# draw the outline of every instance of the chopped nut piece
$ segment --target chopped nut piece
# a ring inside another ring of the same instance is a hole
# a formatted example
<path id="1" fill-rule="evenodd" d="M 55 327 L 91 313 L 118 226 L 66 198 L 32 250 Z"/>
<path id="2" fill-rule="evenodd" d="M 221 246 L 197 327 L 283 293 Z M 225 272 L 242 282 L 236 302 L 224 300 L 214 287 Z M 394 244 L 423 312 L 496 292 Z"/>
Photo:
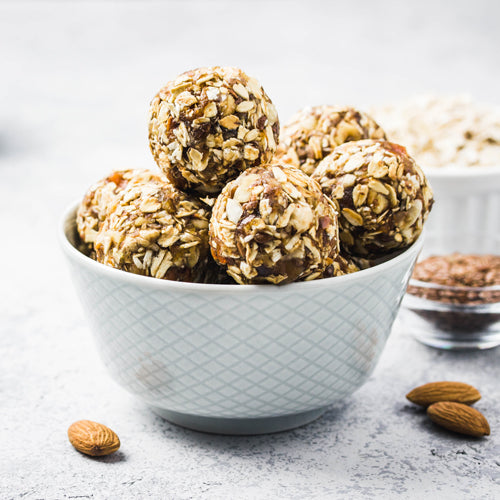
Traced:
<path id="1" fill-rule="evenodd" d="M 384 255 L 412 244 L 420 234 L 433 202 L 432 193 L 422 172 L 403 147 L 386 141 L 364 140 L 346 143 L 338 147 L 319 164 L 312 177 L 319 182 L 324 193 L 332 198 L 340 206 L 340 216 L 339 221 L 341 246 L 348 254 L 364 257 Z M 355 184 L 345 185 L 346 172 L 356 178 Z"/>
<path id="2" fill-rule="evenodd" d="M 237 224 L 243 213 L 243 210 L 241 206 L 238 202 L 233 199 L 228 199 L 226 205 L 226 213 L 228 220 L 235 224 Z"/>
<path id="3" fill-rule="evenodd" d="M 279 133 L 278 116 L 271 101 L 256 80 L 250 78 L 238 68 L 211 67 L 186 72 L 160 90 L 151 103 L 149 130 L 150 147 L 156 162 L 171 182 L 180 189 L 202 195 L 219 193 L 225 184 L 236 177 L 247 168 L 269 161 L 274 153 Z M 193 160 L 192 151 L 198 151 L 203 160 L 198 157 Z"/>
<path id="4" fill-rule="evenodd" d="M 298 113 L 283 127 L 276 156 L 279 160 L 294 165 L 310 176 L 321 160 L 333 151 L 335 147 L 345 142 L 366 139 L 385 139 L 385 134 L 375 121 L 366 114 L 349 107 L 333 106 L 318 106 L 307 108 Z M 358 168 L 355 162 L 349 167 L 353 170 Z M 350 171 L 346 164 L 345 172 Z"/>

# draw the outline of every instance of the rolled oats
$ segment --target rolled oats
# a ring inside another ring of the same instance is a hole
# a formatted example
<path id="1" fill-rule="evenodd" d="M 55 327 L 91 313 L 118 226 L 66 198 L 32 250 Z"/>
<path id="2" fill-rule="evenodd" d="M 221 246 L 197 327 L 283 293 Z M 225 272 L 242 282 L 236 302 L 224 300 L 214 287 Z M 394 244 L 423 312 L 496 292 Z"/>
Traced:
<path id="1" fill-rule="evenodd" d="M 227 182 L 235 178 L 245 169 L 269 161 L 274 153 L 279 133 L 279 123 L 277 113 L 272 103 L 258 82 L 237 68 L 212 67 L 198 69 L 184 73 L 161 89 L 151 103 L 149 126 L 149 137 L 150 147 L 156 162 L 172 183 L 182 190 L 192 190 L 199 194 L 218 194 Z"/>
<path id="2" fill-rule="evenodd" d="M 443 96 L 414 96 L 405 102 L 374 108 L 373 113 L 384 126 L 392 140 L 405 145 L 410 153 L 424 167 L 446 167 L 453 166 L 466 167 L 500 165 L 500 108 L 481 105 L 473 101 L 470 97 L 457 95 Z"/>
<path id="3" fill-rule="evenodd" d="M 386 141 L 363 140 L 344 144 L 338 147 L 320 163 L 312 176 L 321 185 L 323 192 L 339 205 L 340 245 L 350 254 L 363 257 L 378 256 L 409 246 L 418 238 L 433 203 L 433 193 L 421 170 L 403 147 Z"/>
<path id="4" fill-rule="evenodd" d="M 279 160 L 297 167 L 304 171 L 307 175 L 311 175 L 316 167 L 323 158 L 332 152 L 335 147 L 346 142 L 367 139 L 385 139 L 385 133 L 373 119 L 364 113 L 350 107 L 332 106 L 318 106 L 302 110 L 293 117 L 290 122 L 283 127 L 276 156 Z"/>
<path id="5" fill-rule="evenodd" d="M 332 266 L 329 272 L 339 274 L 341 265 L 334 268 L 333 264 L 338 257 L 338 235 L 337 214 L 333 203 L 323 195 L 318 184 L 296 168 L 277 163 L 250 168 L 227 185 L 217 199 L 210 222 L 210 244 L 213 257 L 221 265 L 225 266 L 229 275 L 238 283 L 270 283 L 279 284 L 322 277 L 328 266 Z"/>

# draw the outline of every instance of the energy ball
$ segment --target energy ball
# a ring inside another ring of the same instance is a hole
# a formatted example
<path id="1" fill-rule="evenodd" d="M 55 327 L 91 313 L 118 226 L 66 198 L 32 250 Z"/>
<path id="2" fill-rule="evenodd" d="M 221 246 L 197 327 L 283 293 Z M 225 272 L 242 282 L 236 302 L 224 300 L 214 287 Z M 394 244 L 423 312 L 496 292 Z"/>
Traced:
<path id="1" fill-rule="evenodd" d="M 276 149 L 279 133 L 278 116 L 274 106 L 257 80 L 248 76 L 240 69 L 228 67 L 199 68 L 186 72 L 160 90 L 151 103 L 149 126 L 149 144 L 156 162 L 172 183 L 180 189 L 195 192 L 201 195 L 219 193 L 225 185 L 246 169 L 270 161 Z"/>
<path id="2" fill-rule="evenodd" d="M 311 175 L 321 160 L 332 152 L 334 148 L 346 142 L 367 139 L 385 139 L 385 133 L 373 119 L 364 113 L 350 107 L 323 105 L 304 109 L 295 115 L 288 124 L 283 127 L 276 157 L 281 161 L 297 167 L 304 171 L 307 175 Z"/>
<path id="3" fill-rule="evenodd" d="M 419 236 L 433 203 L 433 194 L 422 171 L 415 162 L 407 153 L 404 147 L 385 141 L 364 140 L 344 144 L 338 147 L 320 163 L 312 176 L 321 186 L 323 193 L 338 203 L 340 211 L 339 223 L 340 227 L 340 244 L 349 254 L 365 257 L 377 257 L 411 245 Z"/>
<path id="4" fill-rule="evenodd" d="M 163 279 L 182 281 L 199 281 L 209 252 L 208 237 L 209 210 L 199 201 L 190 197 L 173 186 L 167 181 L 159 182 L 153 180 L 140 184 L 128 185 L 122 190 L 114 207 L 102 224 L 95 240 L 95 249 L 98 262 L 132 273 Z"/>
<path id="5" fill-rule="evenodd" d="M 311 280 L 319 277 L 338 255 L 338 224 L 335 206 L 322 192 L 318 184 L 296 168 L 274 163 L 248 169 L 225 187 L 214 205 L 209 232 L 211 252 L 216 262 L 226 267 L 228 274 L 239 284 L 261 283 L 281 284 L 301 280 Z"/>
<path id="6" fill-rule="evenodd" d="M 160 176 L 148 170 L 137 169 L 115 170 L 108 176 L 91 186 L 85 195 L 77 211 L 77 230 L 81 240 L 85 244 L 91 247 L 95 241 L 98 231 L 106 216 L 111 210 L 116 202 L 118 194 L 129 185 L 135 185 L 153 181 L 162 182 Z"/>

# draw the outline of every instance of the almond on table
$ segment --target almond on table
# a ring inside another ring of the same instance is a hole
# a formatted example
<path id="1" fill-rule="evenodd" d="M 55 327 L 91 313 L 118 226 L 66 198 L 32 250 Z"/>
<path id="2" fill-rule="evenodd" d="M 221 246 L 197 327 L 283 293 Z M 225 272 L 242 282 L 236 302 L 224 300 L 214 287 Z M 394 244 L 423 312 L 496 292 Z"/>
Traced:
<path id="1" fill-rule="evenodd" d="M 428 407 L 427 413 L 431 420 L 438 425 L 454 432 L 475 437 L 480 437 L 490 435 L 490 427 L 488 422 L 482 413 L 475 409 L 467 405 L 459 403 L 442 401 L 442 402 L 435 403 Z"/>
<path id="2" fill-rule="evenodd" d="M 106 426 L 99 423 L 87 420 L 81 420 L 72 424 L 68 430 L 68 437 L 71 444 L 80 452 L 92 456 L 104 456 L 113 453 L 119 449 L 120 445 L 120 441 L 116 433 Z"/>
<path id="3" fill-rule="evenodd" d="M 408 400 L 415 404 L 425 407 L 437 402 L 448 401 L 470 405 L 478 401 L 481 397 L 479 391 L 471 385 L 460 382 L 443 381 L 424 384 L 418 387 L 409 392 L 406 396 Z"/>

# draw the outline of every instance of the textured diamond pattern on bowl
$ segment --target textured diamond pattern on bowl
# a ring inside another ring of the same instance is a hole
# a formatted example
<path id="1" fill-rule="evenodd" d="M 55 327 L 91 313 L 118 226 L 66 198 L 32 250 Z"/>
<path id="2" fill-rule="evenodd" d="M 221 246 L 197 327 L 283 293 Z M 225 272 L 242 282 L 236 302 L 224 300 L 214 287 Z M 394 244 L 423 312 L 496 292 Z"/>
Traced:
<path id="1" fill-rule="evenodd" d="M 289 414 L 325 406 L 351 393 L 363 383 L 374 367 L 390 330 L 409 271 L 403 265 L 384 275 L 372 274 L 369 279 L 351 283 L 343 287 L 319 287 L 300 292 L 281 290 L 242 295 L 228 292 L 202 294 L 188 290 L 163 290 L 144 288 L 114 280 L 108 276 L 75 266 L 74 274 L 93 327 L 102 357 L 113 376 L 121 385 L 150 404 L 174 411 L 203 416 L 248 418 Z"/>

